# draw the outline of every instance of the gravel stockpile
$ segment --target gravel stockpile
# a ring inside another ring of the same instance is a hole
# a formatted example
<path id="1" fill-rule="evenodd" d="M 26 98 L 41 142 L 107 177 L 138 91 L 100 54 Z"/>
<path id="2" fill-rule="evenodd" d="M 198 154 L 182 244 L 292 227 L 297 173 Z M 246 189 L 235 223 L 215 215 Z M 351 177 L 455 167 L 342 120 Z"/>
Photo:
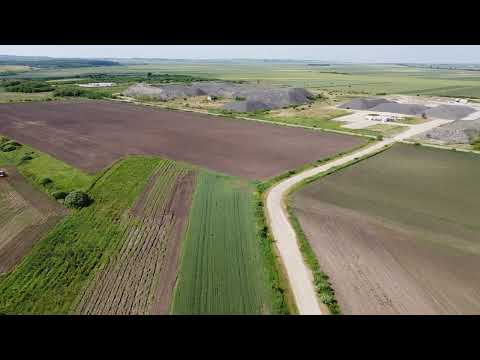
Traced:
<path id="1" fill-rule="evenodd" d="M 468 121 L 459 120 L 452 122 L 433 129 L 425 133 L 420 135 L 419 138 L 425 139 L 436 140 L 446 144 L 468 144 L 473 140 L 480 136 L 480 119 L 476 120 Z"/>
<path id="2" fill-rule="evenodd" d="M 372 108 L 381 104 L 389 103 L 393 103 L 394 102 L 381 98 L 377 99 L 375 98 L 371 99 L 365 98 L 361 99 L 356 99 L 346 103 L 338 106 L 340 108 L 348 109 L 361 110 L 367 110 Z"/>
<path id="3" fill-rule="evenodd" d="M 257 101 L 247 100 L 245 101 L 237 101 L 229 103 L 224 106 L 224 109 L 233 111 L 242 112 L 252 112 L 262 110 L 267 110 L 271 109 L 267 104 Z"/>
<path id="4" fill-rule="evenodd" d="M 144 96 L 149 97 L 153 99 L 161 100 L 165 101 L 180 97 L 198 96 L 205 95 L 203 91 L 197 88 L 194 88 L 182 85 L 167 85 L 164 87 L 156 87 L 148 85 L 142 84 L 137 84 L 130 87 L 124 91 L 124 95 L 134 97 Z"/>
<path id="5" fill-rule="evenodd" d="M 165 101 L 180 97 L 198 96 L 207 95 L 234 99 L 235 101 L 225 105 L 224 109 L 242 112 L 247 112 L 259 110 L 267 110 L 303 104 L 310 102 L 314 95 L 302 88 L 280 88 L 257 86 L 245 84 L 240 84 L 216 82 L 199 82 L 186 85 L 168 85 L 154 86 L 143 84 L 137 84 L 130 87 L 124 92 L 124 95 L 135 97 L 146 96 L 151 98 Z"/>
<path id="6" fill-rule="evenodd" d="M 420 115 L 425 113 L 428 118 L 436 118 L 450 120 L 459 120 L 477 111 L 472 107 L 461 105 L 439 105 L 435 107 L 429 107 L 417 104 L 407 104 L 390 101 L 382 98 L 374 99 L 365 98 L 363 99 L 356 99 L 338 106 L 339 108 L 359 110 L 368 110 L 382 112 L 388 112 L 409 115 Z"/>
<path id="7" fill-rule="evenodd" d="M 463 118 L 476 111 L 474 109 L 468 106 L 456 105 L 440 105 L 430 109 L 426 111 L 428 117 L 438 118 L 450 120 L 458 120 Z"/>
<path id="8" fill-rule="evenodd" d="M 382 103 L 369 109 L 369 110 L 381 112 L 387 112 L 403 114 L 410 115 L 420 115 L 426 112 L 430 108 L 426 106 L 415 104 L 404 104 L 393 102 L 389 102 L 387 103 Z"/>

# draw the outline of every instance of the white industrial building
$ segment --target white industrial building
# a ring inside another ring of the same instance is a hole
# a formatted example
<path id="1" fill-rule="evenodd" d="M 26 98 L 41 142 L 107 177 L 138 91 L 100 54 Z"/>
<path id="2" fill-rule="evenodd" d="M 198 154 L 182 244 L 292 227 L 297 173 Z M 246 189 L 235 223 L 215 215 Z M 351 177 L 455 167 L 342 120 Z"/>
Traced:
<path id="1" fill-rule="evenodd" d="M 82 84 L 78 84 L 79 87 L 85 87 L 89 88 L 100 87 L 110 87 L 115 85 L 115 83 L 107 82 L 103 83 L 94 83 Z"/>
<path id="2" fill-rule="evenodd" d="M 384 115 L 376 114 L 366 115 L 366 119 L 371 121 L 386 122 L 393 122 L 399 119 L 400 117 L 392 115 Z"/>

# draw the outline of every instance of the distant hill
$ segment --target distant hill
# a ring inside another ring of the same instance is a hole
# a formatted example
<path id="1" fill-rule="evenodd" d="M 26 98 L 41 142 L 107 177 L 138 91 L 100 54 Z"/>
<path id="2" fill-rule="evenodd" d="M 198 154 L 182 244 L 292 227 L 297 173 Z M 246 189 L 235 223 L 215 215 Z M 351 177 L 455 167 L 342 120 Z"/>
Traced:
<path id="1" fill-rule="evenodd" d="M 84 67 L 107 66 L 115 66 L 122 65 L 118 62 L 108 60 L 98 59 L 64 58 L 59 58 L 32 56 L 22 56 L 4 55 L 0 55 L 0 65 L 21 65 L 39 68 L 73 68 Z"/>
<path id="2" fill-rule="evenodd" d="M 394 64 L 396 65 L 409 67 L 420 68 L 432 69 L 449 70 L 457 70 L 476 71 L 480 71 L 480 64 L 476 63 L 467 64 L 467 63 L 445 64 L 427 64 L 405 63 L 401 63 L 399 64 Z"/>

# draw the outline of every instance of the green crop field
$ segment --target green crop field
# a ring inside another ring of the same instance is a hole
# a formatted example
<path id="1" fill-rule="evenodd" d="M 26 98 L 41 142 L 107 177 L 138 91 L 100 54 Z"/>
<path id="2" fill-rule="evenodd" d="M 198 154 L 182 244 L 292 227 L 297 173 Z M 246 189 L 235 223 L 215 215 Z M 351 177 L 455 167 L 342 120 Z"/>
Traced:
<path id="1" fill-rule="evenodd" d="M 194 197 L 187 231 L 183 246 L 183 252 L 178 282 L 173 303 L 173 314 L 256 314 L 272 312 L 272 299 L 271 290 L 266 277 L 265 262 L 257 235 L 253 191 L 251 185 L 242 181 L 203 171 L 199 174 L 197 187 Z"/>
<path id="2" fill-rule="evenodd" d="M 478 179 L 480 175 L 480 156 L 476 154 L 436 149 L 413 145 L 397 144 L 387 151 L 313 182 L 294 194 L 293 207 L 322 267 L 332 280 L 343 313 L 477 313 L 480 309 L 480 245 L 478 216 L 480 209 Z"/>

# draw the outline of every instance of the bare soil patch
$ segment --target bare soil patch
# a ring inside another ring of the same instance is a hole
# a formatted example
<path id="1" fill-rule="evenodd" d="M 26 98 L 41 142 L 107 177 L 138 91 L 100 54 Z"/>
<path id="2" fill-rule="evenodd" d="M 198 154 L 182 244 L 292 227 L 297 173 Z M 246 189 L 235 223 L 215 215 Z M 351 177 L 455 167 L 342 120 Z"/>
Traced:
<path id="1" fill-rule="evenodd" d="M 221 172 L 251 179 L 264 179 L 341 151 L 360 145 L 363 139 L 355 137 L 272 125 L 250 121 L 228 119 L 200 114 L 166 110 L 105 101 L 58 102 L 0 105 L 0 133 L 37 148 L 85 171 L 97 172 L 120 157 L 129 154 L 150 154 L 187 162 Z"/>

